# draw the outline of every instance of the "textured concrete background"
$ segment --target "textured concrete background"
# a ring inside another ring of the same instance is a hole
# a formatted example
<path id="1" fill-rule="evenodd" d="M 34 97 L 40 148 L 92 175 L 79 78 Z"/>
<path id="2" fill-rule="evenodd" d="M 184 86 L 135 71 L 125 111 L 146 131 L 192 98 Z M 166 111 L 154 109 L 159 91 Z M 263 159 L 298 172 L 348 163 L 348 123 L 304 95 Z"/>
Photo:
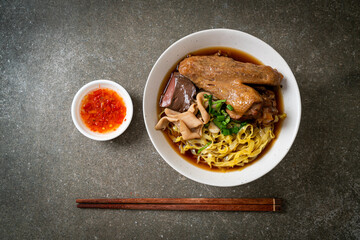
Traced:
<path id="1" fill-rule="evenodd" d="M 0 127 L 1 131 L 0 148 L 0 239 L 109 239 L 113 238 L 180 239 L 353 239 L 360 239 L 360 180 L 359 176 L 360 144 L 359 140 L 360 68 L 360 6 L 357 1 L 301 1 L 220 1 L 0 1 Z M 285 58 L 297 78 L 302 98 L 303 116 L 298 136 L 290 152 L 275 169 L 260 179 L 244 186 L 228 188 L 211 187 L 188 180 L 165 163 L 153 147 L 146 132 L 142 112 L 142 96 L 146 80 L 152 66 L 163 51 L 176 40 L 190 33 L 211 28 L 229 28 L 244 31 L 258 37 L 271 45 Z M 71 119 L 70 108 L 73 96 L 82 85 L 96 79 L 109 79 L 118 82 L 128 90 L 134 102 L 135 112 L 131 126 L 122 137 L 108 142 L 97 142 L 86 138 L 77 131 Z M 286 200 L 284 213 L 182 212 L 101 210 L 81 210 L 76 208 L 75 198 L 118 197 L 274 197 Z"/>

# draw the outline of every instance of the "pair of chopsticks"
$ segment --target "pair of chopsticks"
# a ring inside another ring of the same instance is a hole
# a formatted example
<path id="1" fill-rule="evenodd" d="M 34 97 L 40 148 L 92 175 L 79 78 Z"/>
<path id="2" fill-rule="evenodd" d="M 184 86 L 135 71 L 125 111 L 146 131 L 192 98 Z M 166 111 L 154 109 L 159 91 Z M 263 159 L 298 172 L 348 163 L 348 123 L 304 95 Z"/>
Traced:
<path id="1" fill-rule="evenodd" d="M 281 210 L 281 200 L 276 198 L 123 198 L 121 199 L 77 199 L 76 202 L 78 208 L 91 208 L 114 209 L 123 209 L 146 210 L 164 210 L 187 211 L 266 211 L 277 212 Z"/>

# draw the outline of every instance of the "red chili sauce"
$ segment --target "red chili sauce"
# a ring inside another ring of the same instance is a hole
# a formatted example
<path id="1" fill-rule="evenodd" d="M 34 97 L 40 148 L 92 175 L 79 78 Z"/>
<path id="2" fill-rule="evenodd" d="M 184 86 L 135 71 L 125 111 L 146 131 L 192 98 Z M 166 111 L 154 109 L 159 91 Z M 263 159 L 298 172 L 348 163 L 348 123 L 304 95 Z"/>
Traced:
<path id="1" fill-rule="evenodd" d="M 89 129 L 94 132 L 104 133 L 114 131 L 123 123 L 126 113 L 126 107 L 124 102 L 122 98 L 114 91 L 109 89 L 104 88 L 100 88 L 87 94 L 83 99 L 81 103 L 81 112 L 80 112 L 82 120 Z"/>

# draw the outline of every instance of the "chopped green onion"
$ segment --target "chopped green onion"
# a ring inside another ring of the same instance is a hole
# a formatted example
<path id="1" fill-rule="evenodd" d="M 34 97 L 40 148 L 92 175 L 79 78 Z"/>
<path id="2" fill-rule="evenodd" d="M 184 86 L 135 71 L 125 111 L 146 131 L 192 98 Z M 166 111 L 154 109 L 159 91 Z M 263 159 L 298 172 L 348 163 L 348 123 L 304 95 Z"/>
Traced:
<path id="1" fill-rule="evenodd" d="M 226 136 L 231 134 L 230 129 L 225 128 L 221 130 L 222 134 Z"/>
<path id="2" fill-rule="evenodd" d="M 217 103 L 215 108 L 216 112 L 220 112 L 220 110 L 222 106 L 223 103 Z"/>
<path id="3" fill-rule="evenodd" d="M 220 121 L 224 121 L 225 120 L 225 116 L 224 115 L 220 115 L 216 117 L 216 120 Z"/>
<path id="4" fill-rule="evenodd" d="M 228 116 L 228 114 L 224 111 L 226 110 L 221 110 L 221 112 L 224 116 Z"/>
<path id="5" fill-rule="evenodd" d="M 209 106 L 209 114 L 213 113 L 212 112 L 212 95 L 208 95 L 209 97 L 208 96 Z"/>
<path id="6" fill-rule="evenodd" d="M 218 101 L 213 101 L 212 104 L 213 107 L 215 104 L 215 108 L 216 112 L 220 113 L 220 111 L 222 107 L 223 103 L 227 100 L 216 100 Z"/>
<path id="7" fill-rule="evenodd" d="M 213 122 L 218 128 L 223 129 L 225 126 L 221 124 L 221 121 L 219 121 L 216 119 L 214 119 Z"/>
<path id="8" fill-rule="evenodd" d="M 226 100 L 216 100 L 218 101 L 214 101 L 213 104 L 217 104 L 226 102 Z"/>
<path id="9" fill-rule="evenodd" d="M 215 111 L 211 114 L 216 117 L 218 116 L 222 116 L 220 115 L 219 114 L 219 113 Z"/>
<path id="10" fill-rule="evenodd" d="M 229 123 L 231 120 L 230 116 L 227 116 L 225 120 L 226 123 Z"/>
<path id="11" fill-rule="evenodd" d="M 197 154 L 199 154 L 212 143 L 210 142 L 209 142 L 197 151 Z"/>
<path id="12" fill-rule="evenodd" d="M 233 134 L 237 134 L 239 132 L 240 128 L 238 127 L 235 127 L 231 128 L 232 135 Z"/>
<path id="13" fill-rule="evenodd" d="M 228 115 L 224 121 L 222 121 L 222 124 L 226 126 L 230 121 L 231 120 L 229 116 Z"/>
<path id="14" fill-rule="evenodd" d="M 235 110 L 234 109 L 231 105 L 227 104 L 226 108 L 231 111 Z"/>

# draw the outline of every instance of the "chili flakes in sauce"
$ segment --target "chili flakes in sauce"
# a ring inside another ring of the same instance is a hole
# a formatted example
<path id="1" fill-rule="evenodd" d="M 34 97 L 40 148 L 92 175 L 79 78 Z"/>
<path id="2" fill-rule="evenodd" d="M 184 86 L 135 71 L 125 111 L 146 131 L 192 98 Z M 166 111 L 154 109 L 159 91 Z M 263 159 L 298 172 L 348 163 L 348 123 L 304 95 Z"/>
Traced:
<path id="1" fill-rule="evenodd" d="M 123 123 L 126 113 L 126 108 L 125 104 L 123 100 L 115 91 L 105 88 L 100 88 L 89 93 L 84 97 L 81 103 L 81 117 L 86 126 L 93 132 L 105 133 L 107 132 L 114 131 Z"/>

